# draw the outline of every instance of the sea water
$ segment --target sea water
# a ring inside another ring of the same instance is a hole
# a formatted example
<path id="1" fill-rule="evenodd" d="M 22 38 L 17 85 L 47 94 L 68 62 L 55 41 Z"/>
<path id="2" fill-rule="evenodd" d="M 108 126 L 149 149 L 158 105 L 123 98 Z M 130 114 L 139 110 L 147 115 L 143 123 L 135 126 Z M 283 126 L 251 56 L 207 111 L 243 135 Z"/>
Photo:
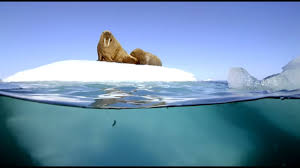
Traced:
<path id="1" fill-rule="evenodd" d="M 215 81 L 199 82 L 123 82 L 117 83 L 39 82 L 0 83 L 0 131 L 1 165 L 83 166 L 102 166 L 106 165 L 141 166 L 242 166 L 275 165 L 283 166 L 294 165 L 300 165 L 300 90 L 243 90 L 229 89 L 227 81 Z"/>

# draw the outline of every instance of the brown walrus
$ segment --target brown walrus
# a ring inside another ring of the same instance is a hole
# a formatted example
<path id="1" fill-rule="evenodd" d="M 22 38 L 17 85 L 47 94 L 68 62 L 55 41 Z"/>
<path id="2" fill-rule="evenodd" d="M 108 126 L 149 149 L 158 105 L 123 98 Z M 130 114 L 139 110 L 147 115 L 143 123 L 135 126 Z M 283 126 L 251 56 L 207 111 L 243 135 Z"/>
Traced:
<path id="1" fill-rule="evenodd" d="M 97 47 L 98 57 L 98 61 L 118 62 L 119 63 L 127 63 L 136 64 L 138 60 L 134 57 L 130 56 L 122 47 L 110 31 L 103 31 L 101 35 Z"/>
<path id="2" fill-rule="evenodd" d="M 131 52 L 130 55 L 138 59 L 137 64 L 147 65 L 151 65 L 162 66 L 162 63 L 160 59 L 156 56 L 149 52 L 145 52 L 145 51 L 139 48 L 137 48 Z"/>

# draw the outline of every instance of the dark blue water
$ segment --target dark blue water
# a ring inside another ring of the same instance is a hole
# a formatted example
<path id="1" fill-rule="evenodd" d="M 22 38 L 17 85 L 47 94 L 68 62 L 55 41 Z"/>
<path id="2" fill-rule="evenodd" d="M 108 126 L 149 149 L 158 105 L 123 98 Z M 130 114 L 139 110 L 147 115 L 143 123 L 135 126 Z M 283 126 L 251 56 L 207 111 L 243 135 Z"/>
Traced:
<path id="1" fill-rule="evenodd" d="M 264 166 L 279 166 L 300 165 L 300 109 L 299 90 L 286 91 L 260 90 L 235 90 L 228 88 L 227 82 L 220 81 L 216 82 L 187 82 L 135 83 L 69 83 L 53 82 L 31 83 L 1 83 L 0 102 L 0 131 L 1 165 L 82 166 L 127 165 L 138 166 Z"/>

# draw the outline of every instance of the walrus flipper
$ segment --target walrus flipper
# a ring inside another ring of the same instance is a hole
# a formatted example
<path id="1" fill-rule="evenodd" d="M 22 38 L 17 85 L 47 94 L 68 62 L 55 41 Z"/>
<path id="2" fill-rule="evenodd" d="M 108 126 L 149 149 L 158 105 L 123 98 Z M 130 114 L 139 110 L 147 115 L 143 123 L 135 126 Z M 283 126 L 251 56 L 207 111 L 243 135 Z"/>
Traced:
<path id="1" fill-rule="evenodd" d="M 130 55 L 126 56 L 128 57 L 124 57 L 123 62 L 126 63 L 136 64 L 138 60 L 134 57 Z"/>

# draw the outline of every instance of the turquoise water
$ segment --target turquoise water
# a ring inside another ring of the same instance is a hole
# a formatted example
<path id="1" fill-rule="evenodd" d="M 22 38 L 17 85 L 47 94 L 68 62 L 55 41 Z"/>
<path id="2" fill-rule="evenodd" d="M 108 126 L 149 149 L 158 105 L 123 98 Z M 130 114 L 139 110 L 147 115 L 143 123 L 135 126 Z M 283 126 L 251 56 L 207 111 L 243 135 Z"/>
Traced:
<path id="1" fill-rule="evenodd" d="M 164 83 L 159 85 L 149 84 L 142 84 L 138 87 L 134 84 L 115 85 L 89 84 L 75 84 L 23 83 L 5 84 L 0 94 L 0 126 L 1 164 L 15 165 L 76 166 L 107 165 L 176 166 L 180 165 L 199 166 L 242 166 L 275 165 L 283 166 L 294 165 L 300 165 L 300 109 L 299 91 L 241 91 L 231 90 L 227 87 L 226 82 L 202 82 L 198 83 Z M 108 97 L 115 100 L 103 100 Z"/>

